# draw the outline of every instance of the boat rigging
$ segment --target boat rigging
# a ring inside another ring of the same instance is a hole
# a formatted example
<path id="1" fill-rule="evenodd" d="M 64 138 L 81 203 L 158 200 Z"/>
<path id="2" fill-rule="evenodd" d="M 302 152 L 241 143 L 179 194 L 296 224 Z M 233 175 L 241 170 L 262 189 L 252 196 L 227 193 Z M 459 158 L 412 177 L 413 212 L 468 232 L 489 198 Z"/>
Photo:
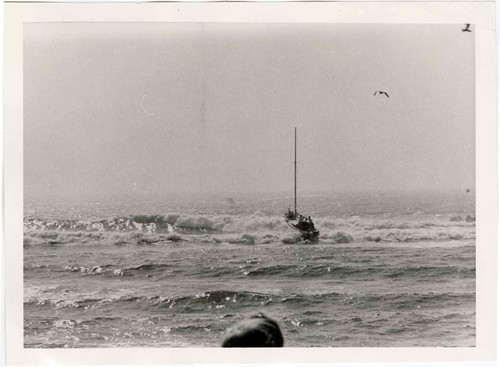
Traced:
<path id="1" fill-rule="evenodd" d="M 295 126 L 294 156 L 294 210 L 288 209 L 287 213 L 285 213 L 285 220 L 288 226 L 296 231 L 300 232 L 301 236 L 303 240 L 308 241 L 314 242 L 318 241 L 319 235 L 319 230 L 316 229 L 314 224 L 310 216 L 305 216 L 297 212 L 297 129 Z"/>

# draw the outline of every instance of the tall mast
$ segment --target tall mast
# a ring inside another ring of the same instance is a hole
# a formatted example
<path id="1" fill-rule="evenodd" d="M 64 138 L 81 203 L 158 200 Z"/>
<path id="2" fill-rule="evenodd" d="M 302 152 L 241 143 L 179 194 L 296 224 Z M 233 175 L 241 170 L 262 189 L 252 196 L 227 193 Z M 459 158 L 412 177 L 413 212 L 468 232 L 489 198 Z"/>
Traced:
<path id="1" fill-rule="evenodd" d="M 295 135 L 294 154 L 294 208 L 295 216 L 297 216 L 297 129 L 295 126 Z"/>

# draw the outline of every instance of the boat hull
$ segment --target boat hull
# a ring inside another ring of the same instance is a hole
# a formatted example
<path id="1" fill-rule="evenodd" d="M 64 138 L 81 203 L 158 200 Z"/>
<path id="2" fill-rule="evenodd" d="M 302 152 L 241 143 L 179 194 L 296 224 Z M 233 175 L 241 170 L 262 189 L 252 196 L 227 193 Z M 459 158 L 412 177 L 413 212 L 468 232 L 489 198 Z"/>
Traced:
<path id="1" fill-rule="evenodd" d="M 314 242 L 318 241 L 320 232 L 319 231 L 314 229 L 315 230 L 301 228 L 301 223 L 297 221 L 285 218 L 285 220 L 288 226 L 293 229 L 299 232 L 300 233 L 303 240 L 308 241 Z"/>

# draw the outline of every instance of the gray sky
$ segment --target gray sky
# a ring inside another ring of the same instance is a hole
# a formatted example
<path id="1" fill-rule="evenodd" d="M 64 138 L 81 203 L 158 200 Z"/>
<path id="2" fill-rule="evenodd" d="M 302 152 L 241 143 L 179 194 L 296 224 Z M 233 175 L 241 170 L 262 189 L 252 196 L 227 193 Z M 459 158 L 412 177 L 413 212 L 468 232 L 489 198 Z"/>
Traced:
<path id="1" fill-rule="evenodd" d="M 444 189 L 474 188 L 475 135 L 474 33 L 461 32 L 463 25 L 202 24 L 145 24 L 35 23 L 25 25 L 24 70 L 24 176 L 26 193 L 141 192 L 230 192 L 290 190 L 293 186 L 293 127 L 298 126 L 299 190 Z M 373 94 L 377 90 L 388 91 L 390 98 Z"/>

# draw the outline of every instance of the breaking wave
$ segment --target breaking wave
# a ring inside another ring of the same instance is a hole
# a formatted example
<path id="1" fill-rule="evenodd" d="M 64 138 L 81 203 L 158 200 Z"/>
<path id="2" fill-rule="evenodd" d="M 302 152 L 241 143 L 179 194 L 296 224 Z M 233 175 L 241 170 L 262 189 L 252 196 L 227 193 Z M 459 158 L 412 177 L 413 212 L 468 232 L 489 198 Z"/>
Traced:
<path id="1" fill-rule="evenodd" d="M 425 281 L 447 277 L 453 277 L 457 279 L 474 278 L 476 273 L 476 266 L 385 266 L 365 266 L 353 264 L 349 265 L 332 262 L 321 263 L 265 265 L 249 262 L 242 264 L 206 265 L 202 266 L 198 265 L 179 267 L 172 263 L 154 262 L 149 261 L 141 264 L 117 265 L 106 264 L 100 265 L 82 265 L 70 264 L 62 266 L 56 265 L 47 266 L 40 270 L 45 274 L 50 272 L 55 273 L 65 272 L 80 276 L 121 277 L 150 277 L 154 280 L 171 279 L 181 276 L 194 276 L 213 279 L 221 278 L 240 279 L 250 278 L 315 279 L 319 278 L 335 280 L 352 278 L 368 280 L 375 278 L 395 279 L 410 278 L 416 281 Z M 40 269 L 24 269 L 37 271 Z"/>
<path id="2" fill-rule="evenodd" d="M 203 243 L 225 243 L 247 245 L 274 243 L 294 244 L 302 242 L 301 237 L 287 227 L 282 217 L 264 215 L 259 212 L 252 215 L 180 215 L 176 214 L 160 215 L 137 215 L 89 221 L 79 220 L 46 220 L 29 217 L 24 218 L 24 245 L 95 244 L 124 245 L 145 245 L 191 241 Z M 321 217 L 316 219 L 316 225 L 321 231 L 320 242 L 324 243 L 339 244 L 357 242 L 382 242 L 403 243 L 431 241 L 475 240 L 475 223 L 444 220 L 433 222 L 413 220 L 390 220 L 354 217 L 348 218 Z"/>
<path id="3" fill-rule="evenodd" d="M 244 312 L 245 308 L 255 309 L 256 305 L 265 306 L 272 304 L 292 305 L 296 307 L 310 307 L 315 304 L 332 304 L 350 307 L 355 306 L 359 308 L 368 307 L 382 303 L 391 305 L 394 309 L 413 309 L 417 308 L 450 305 L 465 301 L 474 302 L 475 294 L 451 293 L 392 293 L 357 295 L 333 292 L 318 294 L 269 294 L 245 291 L 214 290 L 192 295 L 182 295 L 167 297 L 157 295 L 147 296 L 126 296 L 103 298 L 96 297 L 68 300 L 70 299 L 28 299 L 24 301 L 24 307 L 46 307 L 58 309 L 65 308 L 102 309 L 128 307 L 131 303 L 136 308 L 159 309 L 163 312 L 182 313 L 191 313 L 204 312 L 208 309 L 225 309 L 225 311 Z M 71 322 L 67 325 L 63 322 L 59 327 L 71 327 Z"/>
<path id="4" fill-rule="evenodd" d="M 376 276 L 379 278 L 390 278 L 409 277 L 415 279 L 432 279 L 439 276 L 454 275 L 458 277 L 475 277 L 475 267 L 466 268 L 451 266 L 433 266 L 428 267 L 424 266 L 412 266 L 392 267 L 388 268 L 384 266 L 373 267 L 343 266 L 325 265 L 327 264 L 307 265 L 276 265 L 243 270 L 244 274 L 249 277 L 259 277 L 274 276 L 290 278 L 313 279 L 319 277 L 337 279 L 350 278 L 355 275 L 358 278 L 368 278 Z"/>

